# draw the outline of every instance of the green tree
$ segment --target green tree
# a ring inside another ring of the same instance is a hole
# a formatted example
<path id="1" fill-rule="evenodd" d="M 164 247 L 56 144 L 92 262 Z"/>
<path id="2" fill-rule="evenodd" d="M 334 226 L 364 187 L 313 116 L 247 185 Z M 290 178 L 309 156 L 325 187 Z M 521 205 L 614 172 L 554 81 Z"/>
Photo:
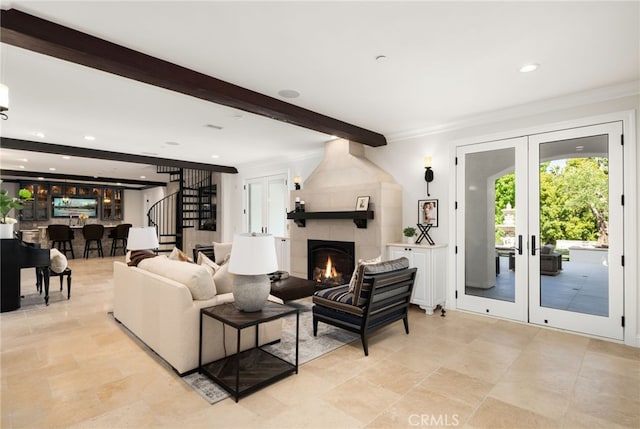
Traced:
<path id="1" fill-rule="evenodd" d="M 608 158 L 574 158 L 567 161 L 562 177 L 563 181 L 562 188 L 567 195 L 566 207 L 579 215 L 580 220 L 586 224 L 590 224 L 591 228 L 584 228 L 581 236 L 594 236 L 593 232 L 597 232 L 597 246 L 608 246 L 608 223 L 609 217 L 608 204 L 609 200 L 608 187 Z"/>

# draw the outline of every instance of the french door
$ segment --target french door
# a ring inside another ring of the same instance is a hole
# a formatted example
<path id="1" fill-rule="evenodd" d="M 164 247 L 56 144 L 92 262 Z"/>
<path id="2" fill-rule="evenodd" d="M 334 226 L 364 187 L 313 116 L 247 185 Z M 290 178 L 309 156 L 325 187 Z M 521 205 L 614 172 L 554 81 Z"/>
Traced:
<path id="1" fill-rule="evenodd" d="M 247 232 L 268 233 L 277 236 L 285 236 L 286 228 L 286 214 L 288 197 L 287 178 L 286 174 L 248 179 L 245 184 L 247 203 Z"/>
<path id="2" fill-rule="evenodd" d="M 526 137 L 459 147 L 457 151 L 457 198 L 456 224 L 458 229 L 457 290 L 457 306 L 460 308 L 521 321 L 527 321 L 527 297 L 526 226 L 527 188 L 526 175 L 527 141 Z M 510 209 L 515 211 L 505 218 L 496 213 L 496 181 L 510 174 L 509 185 L 513 190 L 512 198 L 515 203 Z M 496 233 L 497 222 L 504 226 L 501 234 Z"/>
<path id="3" fill-rule="evenodd" d="M 623 147 L 621 143 L 622 123 L 614 122 L 505 140 L 469 145 L 457 149 L 457 279 L 458 308 L 531 323 L 616 339 L 623 339 L 624 276 L 622 263 L 624 226 L 622 201 L 623 189 Z"/>
<path id="4" fill-rule="evenodd" d="M 530 136 L 529 141 L 530 176 L 529 187 L 532 206 L 529 213 L 529 234 L 532 245 L 529 254 L 529 288 L 530 294 L 529 317 L 531 323 L 555 327 L 619 340 L 623 340 L 624 282 L 622 259 L 624 245 L 623 186 L 623 147 L 621 143 L 622 122 L 610 123 Z M 545 183 L 554 169 L 563 169 L 563 183 L 569 195 L 561 195 L 569 211 L 583 205 L 585 212 L 580 219 L 576 219 L 573 226 L 581 228 L 580 222 L 591 221 L 596 233 L 581 242 L 573 242 L 562 257 L 555 247 L 545 246 L 543 228 L 554 228 L 542 198 L 546 188 Z"/>

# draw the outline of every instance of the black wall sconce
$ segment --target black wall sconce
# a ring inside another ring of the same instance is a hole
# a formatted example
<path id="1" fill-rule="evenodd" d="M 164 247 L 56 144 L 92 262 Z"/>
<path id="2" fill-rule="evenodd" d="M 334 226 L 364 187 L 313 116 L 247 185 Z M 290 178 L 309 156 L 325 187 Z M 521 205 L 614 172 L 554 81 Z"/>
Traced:
<path id="1" fill-rule="evenodd" d="M 294 183 L 296 191 L 301 189 L 301 184 L 300 186 L 301 181 L 301 177 L 299 176 L 295 176 L 294 179 Z"/>
<path id="2" fill-rule="evenodd" d="M 427 196 L 430 196 L 429 189 L 429 183 L 433 181 L 434 177 L 434 173 L 432 169 L 432 157 L 430 156 L 426 156 L 428 157 L 424 157 L 425 179 L 427 183 Z"/>

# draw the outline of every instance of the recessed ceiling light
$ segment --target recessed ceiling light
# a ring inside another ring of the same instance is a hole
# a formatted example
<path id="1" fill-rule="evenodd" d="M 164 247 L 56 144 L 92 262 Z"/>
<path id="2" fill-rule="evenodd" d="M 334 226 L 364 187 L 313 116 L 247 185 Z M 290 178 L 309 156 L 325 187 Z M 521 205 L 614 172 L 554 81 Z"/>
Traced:
<path id="1" fill-rule="evenodd" d="M 584 146 L 580 145 L 578 146 L 576 146 L 576 151 L 582 151 L 584 150 Z"/>
<path id="2" fill-rule="evenodd" d="M 146 176 L 142 175 L 141 177 L 140 175 L 140 179 L 146 179 Z"/>
<path id="3" fill-rule="evenodd" d="M 235 113 L 232 115 L 232 119 L 233 118 L 237 120 L 239 120 L 243 118 L 243 115 L 239 113 Z"/>
<path id="4" fill-rule="evenodd" d="M 52 167 L 51 168 L 50 166 L 49 171 L 56 171 L 56 168 Z"/>
<path id="5" fill-rule="evenodd" d="M 72 159 L 71 158 L 71 156 L 65 156 L 67 155 L 61 157 L 66 160 Z"/>
<path id="6" fill-rule="evenodd" d="M 20 158 L 18 159 L 17 160 L 17 161 L 26 162 L 28 162 L 28 159 L 24 158 Z"/>
<path id="7" fill-rule="evenodd" d="M 44 180 L 44 177 L 39 177 L 36 179 L 40 180 Z"/>
<path id="8" fill-rule="evenodd" d="M 23 165 L 19 165 L 20 170 L 21 169 L 24 169 L 26 167 Z"/>
<path id="9" fill-rule="evenodd" d="M 181 143 L 170 141 L 165 143 L 166 144 L 172 146 L 179 146 L 180 144 Z"/>
<path id="10" fill-rule="evenodd" d="M 294 90 L 290 89 L 284 89 L 279 91 L 278 90 L 278 95 L 285 98 L 296 98 L 300 96 L 300 93 Z"/>
<path id="11" fill-rule="evenodd" d="M 220 157 L 219 155 L 214 154 L 210 156 L 212 157 L 210 158 L 216 159 Z"/>
<path id="12" fill-rule="evenodd" d="M 155 156 L 159 154 L 158 153 L 152 152 L 144 152 L 144 151 L 140 153 L 143 155 Z"/>
<path id="13" fill-rule="evenodd" d="M 121 186 L 122 185 L 119 181 L 117 184 L 117 186 Z"/>
<path id="14" fill-rule="evenodd" d="M 36 137 L 40 138 L 44 138 L 45 136 L 45 134 L 44 133 L 39 131 L 34 131 L 36 132 L 32 132 L 31 134 Z"/>
<path id="15" fill-rule="evenodd" d="M 85 134 L 84 139 L 88 141 L 92 141 L 96 140 L 96 137 L 91 135 L 86 135 Z"/>
<path id="16" fill-rule="evenodd" d="M 375 60 L 379 62 L 383 62 L 387 60 L 388 59 L 387 56 L 383 55 L 379 55 L 375 57 Z"/>
<path id="17" fill-rule="evenodd" d="M 224 127 L 212 124 L 205 124 L 204 127 L 205 127 L 217 130 L 222 130 L 223 128 Z"/>
<path id="18" fill-rule="evenodd" d="M 519 70 L 520 72 L 525 73 L 531 72 L 536 70 L 539 68 L 539 64 L 535 63 L 530 63 L 522 66 Z"/>

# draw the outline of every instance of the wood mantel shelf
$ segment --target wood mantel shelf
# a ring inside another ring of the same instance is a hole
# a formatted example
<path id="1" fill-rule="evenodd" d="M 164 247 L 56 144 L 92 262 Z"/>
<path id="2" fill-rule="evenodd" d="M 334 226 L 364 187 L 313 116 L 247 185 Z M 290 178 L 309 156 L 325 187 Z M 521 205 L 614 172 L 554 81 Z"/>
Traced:
<path id="1" fill-rule="evenodd" d="M 311 219 L 317 220 L 342 219 L 352 219 L 358 228 L 367 228 L 367 221 L 374 218 L 374 212 L 370 210 L 366 211 L 337 211 L 315 212 L 297 212 L 293 211 L 287 213 L 287 219 L 291 219 L 300 227 L 306 227 L 306 220 Z"/>

